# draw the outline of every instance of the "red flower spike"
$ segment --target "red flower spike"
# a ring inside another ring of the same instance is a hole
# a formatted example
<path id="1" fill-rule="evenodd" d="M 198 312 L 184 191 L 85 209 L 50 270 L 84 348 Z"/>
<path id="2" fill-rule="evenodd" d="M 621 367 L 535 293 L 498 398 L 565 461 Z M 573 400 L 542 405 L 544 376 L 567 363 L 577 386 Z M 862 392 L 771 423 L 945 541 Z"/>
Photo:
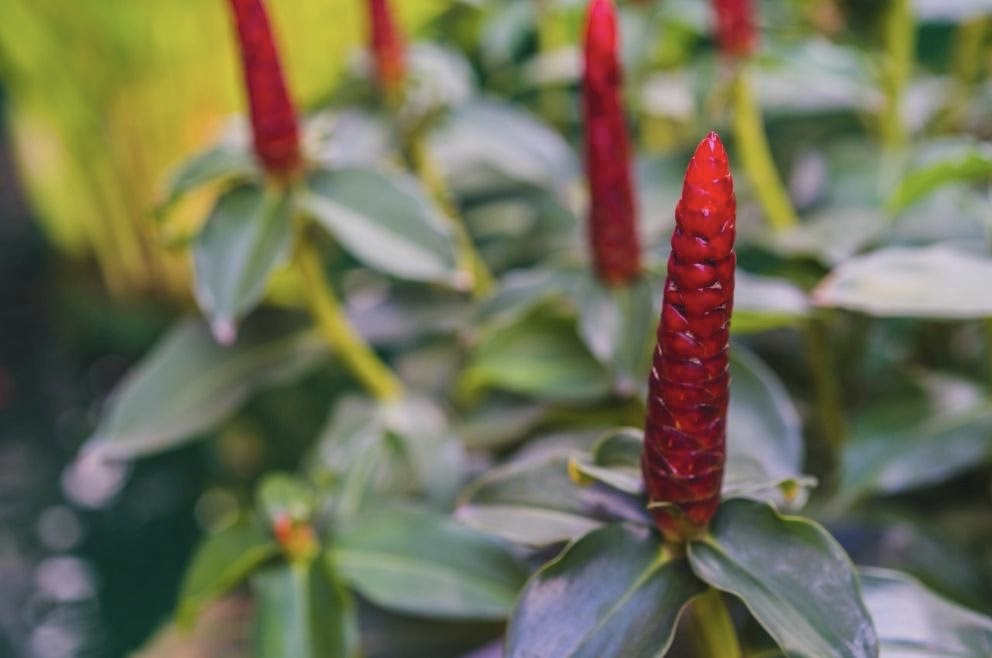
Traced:
<path id="1" fill-rule="evenodd" d="M 250 110 L 255 154 L 267 172 L 272 175 L 282 177 L 295 173 L 302 164 L 297 113 L 288 93 L 277 50 L 267 14 L 261 0 L 229 0 L 234 15 L 239 41 Z"/>
<path id="2" fill-rule="evenodd" d="M 757 42 L 757 34 L 755 24 L 755 11 L 751 0 L 713 0 L 713 4 L 716 15 L 716 37 L 721 49 L 725 55 L 733 57 L 743 57 L 749 55 L 755 49 Z"/>
<path id="3" fill-rule="evenodd" d="M 397 26 L 387 0 L 369 0 L 368 4 L 371 47 L 375 66 L 377 79 L 381 89 L 391 92 L 399 89 L 406 77 L 406 59 L 405 48 L 402 36 Z"/>
<path id="4" fill-rule="evenodd" d="M 711 132 L 699 145 L 688 166 L 681 199 L 676 209 L 676 220 L 660 322 L 650 379 L 642 468 L 650 503 L 662 504 L 651 509 L 657 525 L 667 539 L 681 542 L 702 533 L 719 505 L 726 450 L 726 420 L 729 398 L 729 327 L 733 301 L 735 257 L 734 249 L 736 204 L 726 150 L 716 133 Z"/>
<path id="5" fill-rule="evenodd" d="M 592 0 L 589 6 L 585 38 L 583 92 L 583 109 L 585 122 L 586 170 L 590 194 L 589 236 L 596 272 L 600 279 L 611 285 L 622 285 L 639 277 L 641 273 L 640 250 L 630 169 L 630 148 L 621 99 L 622 76 L 617 56 L 617 19 L 612 0 Z"/>

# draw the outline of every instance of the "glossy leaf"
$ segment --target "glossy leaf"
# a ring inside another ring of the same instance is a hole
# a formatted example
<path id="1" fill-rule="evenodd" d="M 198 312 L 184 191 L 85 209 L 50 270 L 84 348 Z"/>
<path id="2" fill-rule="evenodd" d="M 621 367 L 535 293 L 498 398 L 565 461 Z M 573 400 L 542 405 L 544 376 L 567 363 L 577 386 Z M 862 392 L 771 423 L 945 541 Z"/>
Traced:
<path id="1" fill-rule="evenodd" d="M 336 406 L 318 443 L 311 465 L 311 471 L 315 479 L 326 483 L 334 490 L 333 501 L 335 517 L 339 522 L 353 517 L 367 504 L 377 497 L 401 494 L 427 494 L 442 505 L 449 505 L 455 494 L 464 458 L 464 449 L 448 428 L 445 416 L 435 404 L 424 398 L 410 397 L 387 403 L 379 403 L 360 397 L 346 397 Z"/>
<path id="2" fill-rule="evenodd" d="M 881 643 L 881 658 L 978 658 L 992 655 L 992 619 L 967 609 L 940 597 L 927 589 L 914 578 L 902 573 L 885 569 L 861 568 L 861 581 L 864 600 L 873 618 Z"/>
<path id="3" fill-rule="evenodd" d="M 626 382 L 625 388 L 636 391 L 639 384 L 634 381 L 643 377 L 654 340 L 654 331 L 658 321 L 660 295 L 655 295 L 652 287 L 648 281 L 643 279 L 621 287 L 606 287 L 588 275 L 580 280 L 574 293 L 579 312 L 579 331 L 588 348 L 599 360 L 612 369 Z"/>
<path id="4" fill-rule="evenodd" d="M 490 328 L 482 337 L 462 378 L 461 387 L 469 392 L 482 387 L 490 387 L 514 393 L 529 395 L 548 401 L 584 401 L 603 397 L 611 390 L 612 382 L 609 373 L 588 351 L 577 335 L 573 324 L 568 318 L 561 315 L 535 311 L 515 322 Z"/>
<path id="5" fill-rule="evenodd" d="M 232 413 L 255 391 L 293 379 L 319 363 L 326 350 L 320 338 L 308 331 L 279 332 L 248 324 L 237 344 L 226 348 L 217 344 L 204 324 L 196 320 L 185 320 L 173 327 L 115 389 L 96 429 L 85 449 L 98 451 L 109 458 L 130 458 L 169 449 L 213 427 Z"/>
<path id="6" fill-rule="evenodd" d="M 256 601 L 256 611 L 253 625 L 254 653 L 255 658 L 325 658 L 330 656 L 352 658 L 357 656 L 357 624 L 351 599 L 347 592 L 329 576 L 321 561 L 297 562 L 274 566 L 257 573 L 251 581 Z"/>
<path id="7" fill-rule="evenodd" d="M 219 597 L 244 580 L 254 571 L 279 553 L 279 548 L 269 533 L 257 522 L 242 518 L 212 536 L 206 537 L 197 549 L 185 573 L 178 598 L 177 622 L 188 628 L 195 620 L 201 608 L 214 599 Z"/>
<path id="8" fill-rule="evenodd" d="M 605 522 L 618 519 L 650 524 L 641 499 L 600 486 L 578 486 L 569 476 L 569 458 L 573 451 L 565 450 L 502 465 L 492 469 L 473 483 L 464 493 L 455 516 L 465 524 L 522 544 L 540 546 L 571 540 L 601 526 Z"/>
<path id="9" fill-rule="evenodd" d="M 784 279 L 749 274 L 738 269 L 735 275 L 734 310 L 731 326 L 732 332 L 736 334 L 751 333 L 796 325 L 809 315 L 809 304 L 804 292 Z"/>
<path id="10" fill-rule="evenodd" d="M 261 175 L 250 149 L 246 143 L 236 143 L 232 141 L 221 143 L 189 159 L 173 172 L 167 187 L 165 206 L 175 203 L 184 195 L 197 188 L 212 182 L 234 179 L 256 178 Z"/>
<path id="11" fill-rule="evenodd" d="M 806 519 L 780 516 L 765 503 L 739 499 L 724 502 L 713 520 L 708 537 L 689 544 L 689 560 L 695 574 L 712 586 L 740 598 L 758 621 L 787 654 L 809 658 L 870 658 L 878 655 L 878 639 L 870 617 L 861 599 L 857 577 L 853 566 L 843 550 L 823 528 Z"/>
<path id="12" fill-rule="evenodd" d="M 877 250 L 867 255 L 851 259 L 841 264 L 814 290 L 813 299 L 817 305 L 860 311 L 878 317 L 914 317 L 944 319 L 958 319 L 992 317 L 992 297 L 987 292 L 986 282 L 992 279 L 992 258 L 942 245 L 916 248 L 894 247 Z"/>
<path id="13" fill-rule="evenodd" d="M 558 133 L 521 109 L 493 100 L 483 100 L 469 103 L 453 112 L 431 137 L 431 148 L 443 170 L 450 188 L 462 196 L 486 192 L 510 185 L 521 185 L 555 190 L 561 198 L 567 198 L 578 174 L 579 168 L 573 151 Z"/>
<path id="14" fill-rule="evenodd" d="M 488 536 L 458 524 L 449 518 L 424 511 L 395 509 L 366 513 L 338 531 L 331 541 L 330 561 L 348 582 L 367 599 L 385 608 L 420 615 L 470 619 L 499 619 L 507 616 L 527 574 L 505 547 Z"/>
<path id="15" fill-rule="evenodd" d="M 602 658 L 606 656 L 622 656 L 626 658 L 651 658 L 664 655 L 672 640 L 679 617 L 692 598 L 704 591 L 704 586 L 691 573 L 685 560 L 673 558 L 653 531 L 645 527 L 612 525 L 592 532 L 572 544 L 555 560 L 540 570 L 529 582 L 521 597 L 509 626 L 505 654 L 507 658 Z"/>
<path id="16" fill-rule="evenodd" d="M 855 422 L 850 439 L 845 445 L 842 455 L 841 476 L 837 503 L 844 505 L 872 492 L 892 494 L 938 483 L 977 466 L 992 457 L 992 409 L 978 388 L 966 382 L 948 378 L 931 378 L 925 387 L 898 391 L 868 407 Z"/>
<path id="17" fill-rule="evenodd" d="M 330 232 L 350 253 L 370 267 L 403 279 L 434 281 L 453 284 L 458 276 L 454 244 L 440 212 L 412 180 L 398 175 L 387 175 L 374 169 L 351 168 L 315 172 L 309 177 L 306 194 L 301 201 L 303 209 Z"/>
<path id="18" fill-rule="evenodd" d="M 731 350 L 731 387 L 727 426 L 727 465 L 724 478 L 724 496 L 753 494 L 756 489 L 767 488 L 800 476 L 804 455 L 803 442 L 799 415 L 783 384 L 771 369 L 752 353 L 735 344 Z"/>
<path id="19" fill-rule="evenodd" d="M 242 186 L 229 191 L 220 198 L 195 242 L 193 250 L 196 283 L 195 290 L 198 303 L 210 320 L 214 335 L 220 343 L 229 344 L 235 340 L 237 322 L 251 311 L 262 299 L 269 277 L 288 257 L 292 241 L 292 218 L 289 197 L 283 193 L 265 192 L 257 186 Z"/>
<path id="20" fill-rule="evenodd" d="M 814 215 L 789 230 L 775 234 L 772 238 L 772 246 L 776 251 L 789 256 L 805 256 L 814 258 L 826 265 L 831 266 L 844 262 L 878 239 L 886 228 L 885 217 L 874 209 L 855 208 L 833 208 Z"/>

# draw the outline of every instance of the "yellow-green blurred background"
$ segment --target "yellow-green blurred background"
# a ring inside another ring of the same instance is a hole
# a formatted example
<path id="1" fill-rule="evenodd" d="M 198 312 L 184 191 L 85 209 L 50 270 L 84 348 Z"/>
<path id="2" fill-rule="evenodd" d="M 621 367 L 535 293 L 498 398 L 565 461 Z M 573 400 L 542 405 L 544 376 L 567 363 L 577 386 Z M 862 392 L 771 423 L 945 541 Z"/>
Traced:
<path id="1" fill-rule="evenodd" d="M 76 264 L 96 264 L 105 287 L 117 296 L 149 295 L 182 296 L 187 288 L 187 265 L 180 251 L 167 249 L 150 215 L 169 169 L 216 137 L 228 118 L 242 107 L 241 75 L 225 0 L 3 0 L 0 4 L 0 81 L 8 96 L 11 128 L 22 182 L 49 239 Z M 366 33 L 362 0 L 269 0 L 293 94 L 304 109 L 329 92 Z M 395 7 L 406 29 L 413 30 L 444 6 L 444 0 L 404 0 Z"/>

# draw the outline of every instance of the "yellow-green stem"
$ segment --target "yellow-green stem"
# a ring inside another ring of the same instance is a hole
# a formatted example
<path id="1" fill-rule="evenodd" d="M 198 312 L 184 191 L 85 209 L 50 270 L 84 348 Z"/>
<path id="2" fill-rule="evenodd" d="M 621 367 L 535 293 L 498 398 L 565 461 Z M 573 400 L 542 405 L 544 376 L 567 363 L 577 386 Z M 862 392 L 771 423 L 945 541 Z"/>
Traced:
<path id="1" fill-rule="evenodd" d="M 961 23 L 956 30 L 953 42 L 951 73 L 955 86 L 947 97 L 940 116 L 939 127 L 944 130 L 957 130 L 961 125 L 969 104 L 969 92 L 980 76 L 986 44 L 992 30 L 992 17 L 979 16 Z"/>
<path id="2" fill-rule="evenodd" d="M 362 384 L 371 395 L 380 400 L 393 400 L 402 396 L 403 385 L 392 372 L 378 357 L 354 328 L 326 279 L 319 256 L 314 245 L 304 238 L 298 241 L 296 253 L 296 263 L 304 280 L 309 308 L 320 332 L 332 350 Z"/>
<path id="3" fill-rule="evenodd" d="M 697 648 L 697 655 L 701 658 L 741 658 L 742 653 L 734 626 L 727 609 L 722 594 L 718 590 L 710 588 L 703 594 L 694 599 L 692 603 L 693 631 L 693 638 Z"/>
<path id="4" fill-rule="evenodd" d="M 746 66 L 742 66 L 736 73 L 733 83 L 733 125 L 738 148 L 746 174 L 773 229 L 780 231 L 788 229 L 798 223 L 798 217 L 774 164 L 760 110 L 752 91 Z"/>
<path id="5" fill-rule="evenodd" d="M 420 131 L 415 130 L 409 135 L 407 148 L 410 164 L 441 209 L 448 222 L 456 244 L 458 263 L 460 269 L 471 277 L 471 289 L 474 296 L 481 298 L 487 295 L 492 289 L 493 279 L 488 267 L 475 247 L 471 237 L 450 199 L 443 178 L 425 145 Z"/>
<path id="6" fill-rule="evenodd" d="M 902 100 L 911 75 L 915 45 L 915 25 L 913 17 L 911 0 L 890 0 L 883 18 L 882 29 L 883 49 L 883 76 L 884 104 L 880 122 L 882 142 L 887 149 L 896 149 L 906 144 L 907 134 L 901 111 Z"/>
<path id="7" fill-rule="evenodd" d="M 815 403 L 816 416 L 831 464 L 822 475 L 829 477 L 836 466 L 838 457 L 846 436 L 846 426 L 841 389 L 835 366 L 836 361 L 830 339 L 830 333 L 826 316 L 818 313 L 808 321 L 805 327 Z"/>

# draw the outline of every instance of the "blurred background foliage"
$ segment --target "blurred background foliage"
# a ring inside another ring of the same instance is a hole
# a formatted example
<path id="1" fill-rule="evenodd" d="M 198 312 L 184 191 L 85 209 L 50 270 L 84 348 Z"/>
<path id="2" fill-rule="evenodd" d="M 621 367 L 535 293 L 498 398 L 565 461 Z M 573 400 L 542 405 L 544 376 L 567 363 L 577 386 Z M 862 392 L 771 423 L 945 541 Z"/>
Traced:
<path id="1" fill-rule="evenodd" d="M 17 159 L 30 200 L 49 238 L 77 265 L 96 264 L 104 284 L 115 296 L 153 295 L 182 299 L 187 295 L 189 271 L 185 255 L 163 242 L 151 218 L 166 172 L 191 153 L 217 138 L 232 114 L 239 112 L 243 102 L 232 29 L 224 2 L 196 0 L 139 3 L 132 0 L 5 0 L 0 15 L 0 77 L 11 98 L 10 116 Z M 270 3 L 279 35 L 290 85 L 303 109 L 328 96 L 366 33 L 361 3 L 343 0 L 277 0 Z M 445 6 L 444 0 L 414 0 L 398 3 L 398 15 L 407 30 L 415 29 Z M 183 209 L 179 222 L 202 216 L 203 203 Z"/>

